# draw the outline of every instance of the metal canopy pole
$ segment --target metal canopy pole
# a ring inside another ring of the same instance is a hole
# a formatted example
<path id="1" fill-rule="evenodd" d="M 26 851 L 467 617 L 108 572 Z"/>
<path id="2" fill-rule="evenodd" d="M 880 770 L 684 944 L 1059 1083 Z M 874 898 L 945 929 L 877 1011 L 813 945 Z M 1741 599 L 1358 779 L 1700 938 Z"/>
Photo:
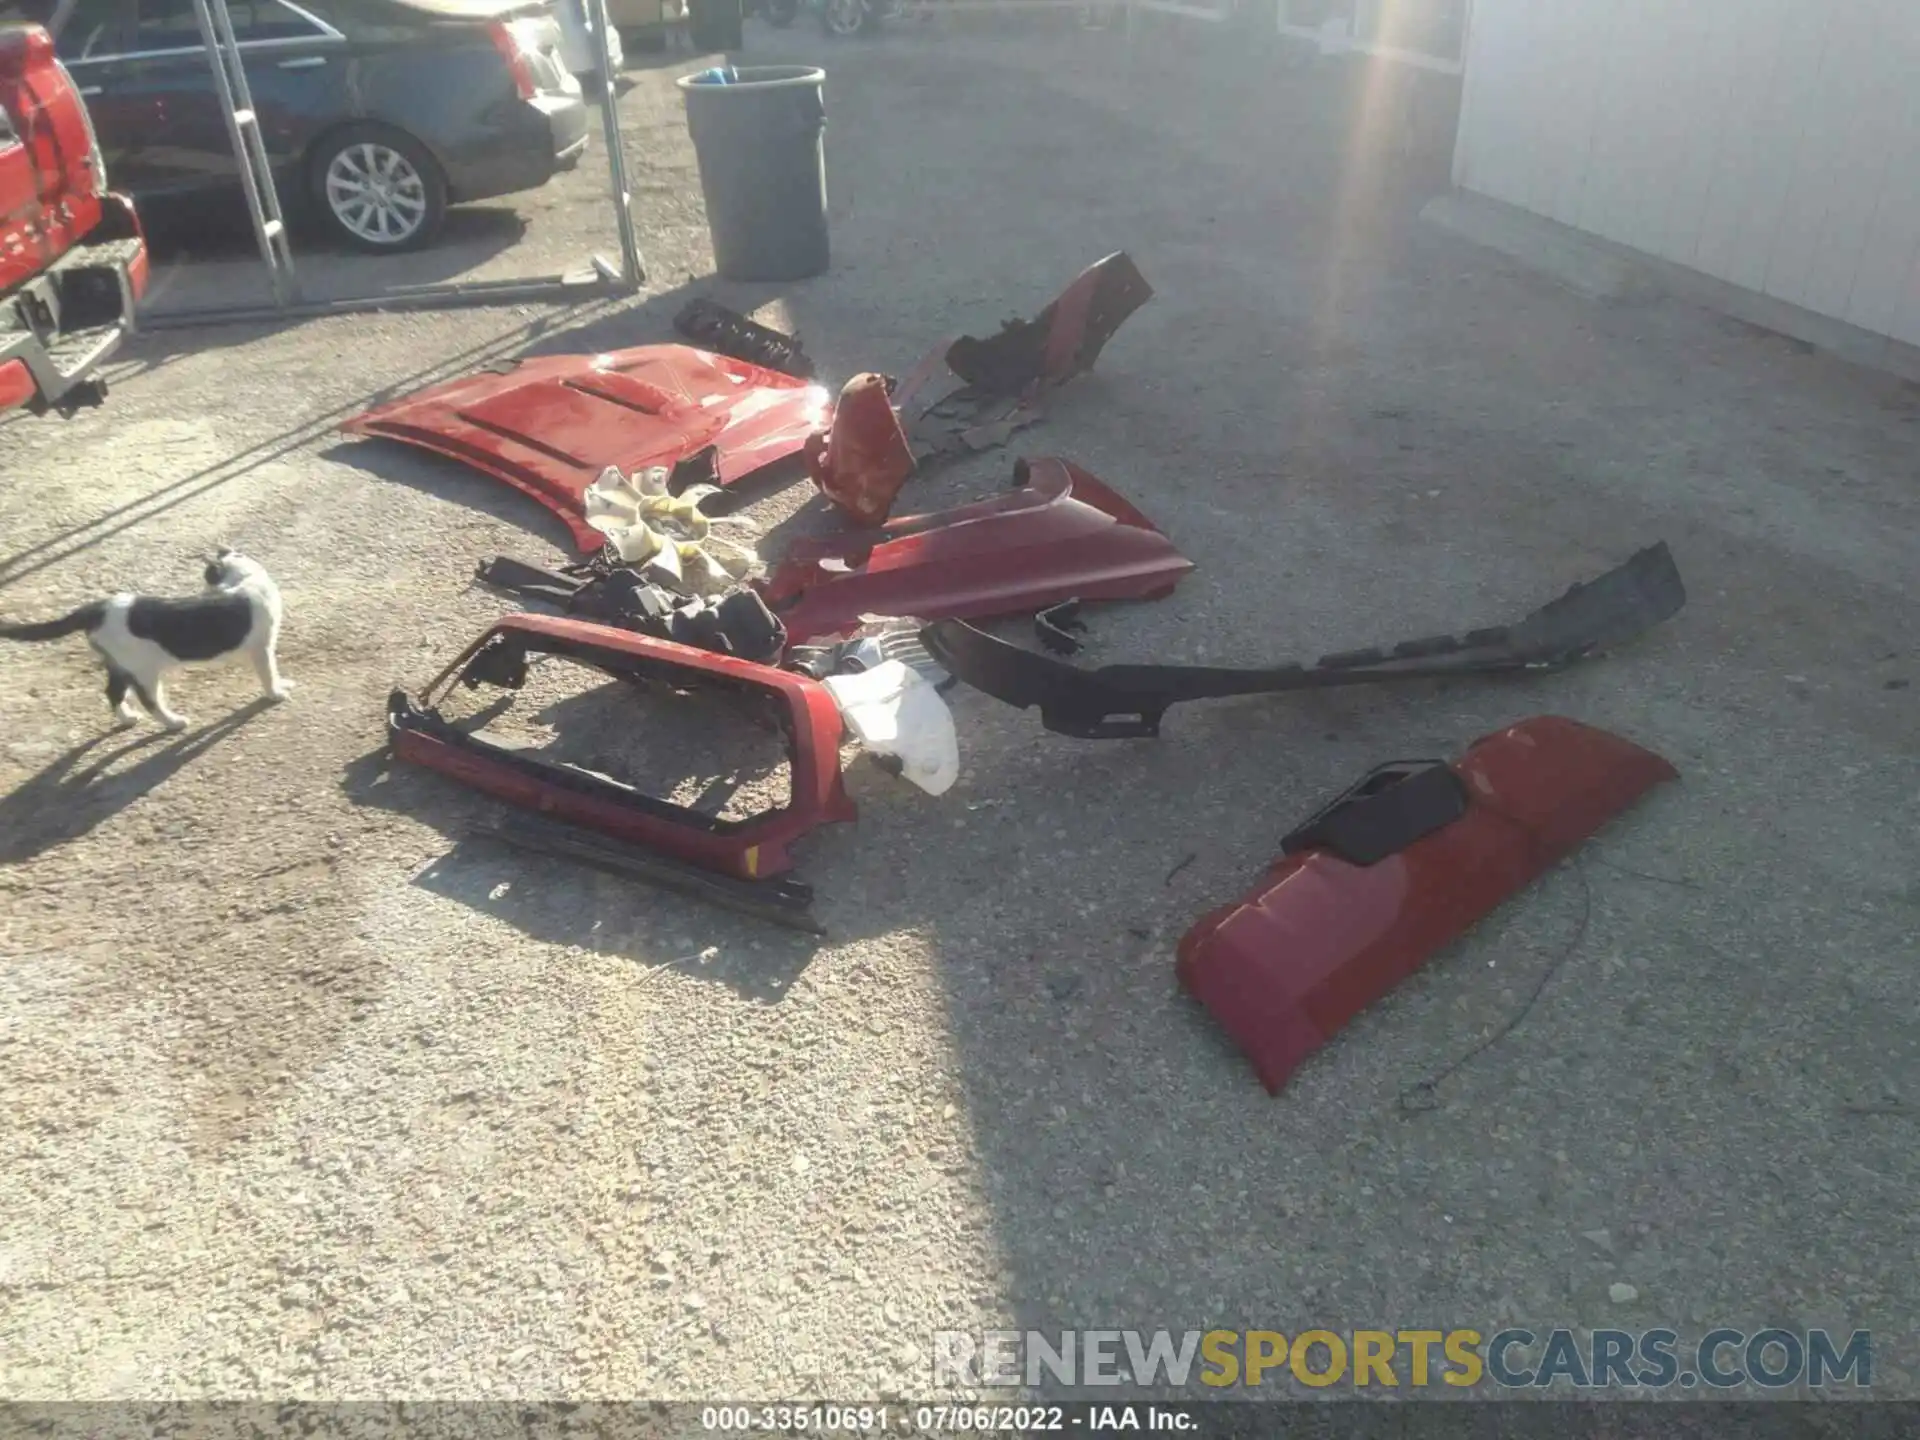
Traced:
<path id="1" fill-rule="evenodd" d="M 610 192 L 621 250 L 621 265 L 594 254 L 583 271 L 524 279 L 455 282 L 399 287 L 378 294 L 309 301 L 300 297 L 287 231 L 226 0 L 193 0 L 257 239 L 272 282 L 273 303 L 204 307 L 140 317 L 142 328 L 153 330 L 388 311 L 423 310 L 544 301 L 565 304 L 637 294 L 648 278 L 633 221 L 620 129 L 605 0 L 584 0 L 596 20 L 594 42 L 605 86 L 601 103 Z"/>
<path id="2" fill-rule="evenodd" d="M 637 291 L 647 278 L 631 212 L 631 195 L 626 170 L 616 100 L 615 70 L 611 59 L 609 37 L 611 24 L 605 0 L 586 0 L 595 22 L 595 46 L 603 80 L 602 113 L 609 172 L 622 257 L 621 278 L 632 291 Z"/>
<path id="3" fill-rule="evenodd" d="M 276 305 L 285 305 L 298 300 L 297 283 L 285 225 L 250 88 L 226 0 L 193 0 L 197 24 L 207 52 L 216 92 L 239 171 L 250 219 L 269 277 Z"/>

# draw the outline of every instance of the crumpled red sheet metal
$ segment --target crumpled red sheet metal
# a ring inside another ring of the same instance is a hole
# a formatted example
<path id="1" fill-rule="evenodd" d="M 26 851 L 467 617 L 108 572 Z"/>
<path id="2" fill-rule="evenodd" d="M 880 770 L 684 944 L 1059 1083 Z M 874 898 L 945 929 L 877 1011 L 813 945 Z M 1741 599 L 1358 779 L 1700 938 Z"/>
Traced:
<path id="1" fill-rule="evenodd" d="M 825 389 L 753 364 L 669 343 L 602 354 L 547 356 L 514 361 L 370 409 L 341 426 L 347 433 L 393 439 L 451 457 L 518 488 L 563 518 L 582 552 L 598 552 L 606 537 L 585 523 L 582 495 L 609 465 L 627 474 L 674 463 L 714 446 L 716 483 L 730 486 L 784 462 L 798 463 L 809 436 L 825 426 L 832 409 Z"/>
<path id="2" fill-rule="evenodd" d="M 1200 918 L 1178 945 L 1177 976 L 1248 1056 L 1268 1093 L 1277 1093 L 1305 1058 L 1427 960 L 1660 784 L 1678 777 L 1667 760 L 1611 733 L 1558 716 L 1541 716 L 1477 741 L 1450 769 L 1459 782 L 1461 814 L 1371 864 L 1354 863 L 1319 841 L 1282 856 L 1251 895 Z M 1390 788 L 1343 806 L 1345 820 L 1369 821 L 1353 805 L 1395 805 Z M 1315 818 L 1321 837 L 1342 826 L 1325 824 L 1331 810 Z"/>
<path id="3" fill-rule="evenodd" d="M 1129 317 L 1152 297 L 1152 289 L 1128 255 L 1117 251 L 1091 265 L 1033 319 L 1007 322 L 999 333 L 987 338 L 961 337 L 946 350 L 946 366 L 968 384 L 991 393 L 1018 394 L 1041 384 L 1056 385 L 1092 367 L 1105 345 Z"/>
<path id="4" fill-rule="evenodd" d="M 810 437 L 806 450 L 809 473 L 820 493 L 861 526 L 874 526 L 885 520 L 899 491 L 916 466 L 894 410 L 886 377 L 873 372 L 854 376 L 842 389 L 828 432 Z"/>
<path id="5" fill-rule="evenodd" d="M 565 617 L 520 614 L 499 620 L 421 691 L 418 705 L 402 689 L 391 692 L 388 707 L 389 740 L 395 755 L 517 806 L 579 825 L 739 879 L 756 880 L 792 869 L 791 844 L 818 826 L 857 818 L 840 776 L 839 751 L 844 732 L 840 711 L 827 687 L 811 678 L 637 633 Z M 701 687 L 731 689 L 752 700 L 776 699 L 789 744 L 789 798 L 786 805 L 743 819 L 727 819 L 691 809 L 592 772 L 493 744 L 444 720 L 434 706 L 456 677 L 515 690 L 524 680 L 529 656 L 560 655 L 619 678 L 682 689 Z"/>
<path id="6" fill-rule="evenodd" d="M 966 336 L 939 344 L 921 360 L 895 390 L 894 403 L 916 459 L 987 450 L 1006 443 L 1013 433 L 1041 419 L 1040 400 L 1044 393 L 1088 369 L 1127 318 L 1151 298 L 1153 290 L 1128 255 L 1118 251 L 1091 265 L 1033 319 L 1009 321 L 999 332 L 984 339 Z"/>
<path id="7" fill-rule="evenodd" d="M 1021 461 L 1014 472 L 1018 490 L 951 510 L 895 519 L 866 533 L 813 538 L 797 542 L 757 587 L 796 643 L 852 632 L 867 615 L 943 619 L 979 619 L 1033 612 L 1066 599 L 1093 601 L 1158 598 L 1169 593 L 1194 566 L 1140 511 L 1090 473 L 1058 457 Z"/>

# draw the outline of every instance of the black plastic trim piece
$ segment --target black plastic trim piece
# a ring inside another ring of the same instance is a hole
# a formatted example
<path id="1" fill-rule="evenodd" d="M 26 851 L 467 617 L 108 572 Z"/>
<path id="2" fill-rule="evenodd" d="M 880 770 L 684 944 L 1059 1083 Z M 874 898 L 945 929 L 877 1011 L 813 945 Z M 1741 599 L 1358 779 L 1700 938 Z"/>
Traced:
<path id="1" fill-rule="evenodd" d="M 1470 800 L 1461 778 L 1442 760 L 1390 762 L 1377 767 L 1281 840 L 1281 853 L 1291 855 L 1312 848 L 1324 849 L 1355 866 L 1372 866 L 1466 815 Z"/>
<path id="2" fill-rule="evenodd" d="M 971 686 L 1019 708 L 1040 707 L 1043 725 L 1055 733 L 1086 739 L 1153 737 L 1168 707 L 1184 701 L 1329 688 L 1372 683 L 1558 668 L 1630 641 L 1684 608 L 1685 588 L 1668 546 L 1662 541 L 1589 583 L 1579 584 L 1514 625 L 1472 631 L 1463 637 L 1435 636 L 1404 642 L 1389 651 L 1376 648 L 1328 655 L 1312 665 L 1290 664 L 1250 669 L 1152 665 L 1117 665 L 1088 670 L 1011 645 L 960 621 L 941 621 L 922 630 L 922 642 L 942 667 Z"/>
<path id="3" fill-rule="evenodd" d="M 1034 616 L 1035 635 L 1044 648 L 1055 654 L 1067 655 L 1078 653 L 1082 644 L 1074 635 L 1088 631 L 1088 624 L 1079 618 L 1081 607 L 1080 600 L 1070 599 L 1040 612 Z"/>
<path id="4" fill-rule="evenodd" d="M 696 296 L 677 315 L 673 323 L 676 332 L 696 344 L 743 361 L 803 379 L 811 379 L 815 371 L 814 362 L 804 354 L 800 339 L 763 325 L 713 300 Z"/>
<path id="5" fill-rule="evenodd" d="M 759 663 L 775 664 L 786 649 L 786 629 L 755 590 L 744 587 L 716 600 L 674 594 L 622 566 L 600 571 L 591 565 L 574 568 L 583 577 L 547 570 L 504 555 L 479 563 L 475 579 L 488 586 L 521 599 L 544 603 L 580 618 Z"/>

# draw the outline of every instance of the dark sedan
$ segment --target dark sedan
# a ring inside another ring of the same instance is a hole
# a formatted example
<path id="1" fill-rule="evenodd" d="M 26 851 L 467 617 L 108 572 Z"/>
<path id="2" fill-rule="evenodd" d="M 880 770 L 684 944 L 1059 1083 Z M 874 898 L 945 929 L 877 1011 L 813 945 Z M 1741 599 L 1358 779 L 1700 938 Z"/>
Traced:
<path id="1" fill-rule="evenodd" d="M 543 0 L 231 0 L 229 10 L 282 204 L 291 213 L 309 212 L 349 245 L 379 253 L 414 248 L 431 240 L 450 204 L 534 189 L 577 162 L 587 146 L 587 111 L 579 86 L 562 61 L 560 27 Z M 60 55 L 89 104 L 111 182 L 145 206 L 195 205 L 239 195 L 238 171 L 191 0 L 63 0 L 47 15 L 47 0 L 0 0 L 0 13 L 49 24 Z"/>

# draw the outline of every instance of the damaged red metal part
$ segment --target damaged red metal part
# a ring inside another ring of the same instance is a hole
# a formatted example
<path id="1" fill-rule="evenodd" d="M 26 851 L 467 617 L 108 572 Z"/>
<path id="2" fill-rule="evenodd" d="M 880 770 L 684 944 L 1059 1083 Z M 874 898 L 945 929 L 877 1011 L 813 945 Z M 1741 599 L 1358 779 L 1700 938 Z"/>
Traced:
<path id="1" fill-rule="evenodd" d="M 480 637 L 422 691 L 418 707 L 400 690 L 389 697 L 389 736 L 394 755 L 517 806 L 638 844 L 722 874 L 752 881 L 792 869 L 791 844 L 820 825 L 855 820 L 856 808 L 844 789 L 838 760 L 844 724 L 829 690 L 810 678 L 632 632 L 568 618 L 521 614 L 505 617 Z M 728 820 L 698 812 L 592 773 L 497 746 L 446 723 L 432 707 L 439 693 L 490 645 L 509 646 L 521 654 L 558 654 L 619 677 L 685 688 L 719 685 L 777 700 L 790 747 L 790 795 L 786 805 L 745 819 Z"/>
<path id="2" fill-rule="evenodd" d="M 1160 598 L 1194 567 L 1140 511 L 1090 473 L 1058 457 L 1019 462 L 1014 476 L 1021 489 L 955 509 L 895 519 L 872 532 L 799 541 L 758 587 L 795 644 L 851 632 L 869 615 L 941 619 L 981 619 L 1036 611 L 1063 600 L 1101 601 Z"/>
<path id="3" fill-rule="evenodd" d="M 810 437 L 806 450 L 808 470 L 817 488 L 831 502 L 862 526 L 874 526 L 885 520 L 900 489 L 916 465 L 893 407 L 886 377 L 869 372 L 854 377 L 843 387 L 827 434 Z"/>
<path id="4" fill-rule="evenodd" d="M 1678 776 L 1668 761 L 1617 736 L 1558 716 L 1541 716 L 1481 739 L 1451 769 L 1463 785 L 1466 812 L 1374 864 L 1356 865 L 1319 846 L 1281 858 L 1251 895 L 1202 917 L 1179 943 L 1176 969 L 1181 984 L 1203 1004 L 1249 1058 L 1268 1093 L 1277 1093 L 1305 1058 L 1422 964 L 1657 786 Z"/>
<path id="5" fill-rule="evenodd" d="M 999 332 L 983 339 L 969 336 L 943 342 L 922 358 L 897 389 L 894 401 L 914 456 L 925 459 L 987 449 L 1005 443 L 1013 431 L 1039 421 L 1043 393 L 1089 369 L 1126 319 L 1153 297 L 1152 289 L 1127 253 L 1116 251 L 1091 265 L 1033 319 L 1008 321 Z"/>
<path id="6" fill-rule="evenodd" d="M 824 388 L 730 356 L 682 345 L 649 345 L 603 354 L 517 359 L 370 409 L 341 425 L 345 433 L 398 440 L 456 459 L 516 487 L 559 515 L 584 553 L 598 553 L 606 537 L 585 523 L 583 493 L 609 465 L 628 473 L 676 463 L 713 446 L 716 483 L 728 487 L 788 461 L 805 462 L 822 492 L 864 525 L 883 520 L 919 453 L 990 449 L 1039 416 L 1033 405 L 1040 392 L 1090 367 L 1120 325 L 1153 294 L 1127 254 L 1115 252 L 1089 267 L 1034 319 L 1011 322 L 985 340 L 964 336 L 939 349 L 888 405 L 879 376 L 857 376 L 842 396 L 849 414 L 839 422 Z M 924 394 L 940 369 L 959 379 L 930 396 Z"/>
<path id="7" fill-rule="evenodd" d="M 1129 317 L 1153 296 L 1152 289 L 1126 252 L 1115 252 L 1092 264 L 1034 319 L 1009 322 L 996 334 L 985 339 L 963 337 L 953 342 L 946 354 L 947 367 L 972 387 L 1001 394 L 1020 393 L 1040 384 L 1055 385 L 1092 367 L 1105 345 Z"/>
<path id="8" fill-rule="evenodd" d="M 714 446 L 717 484 L 734 485 L 784 462 L 798 463 L 809 436 L 826 426 L 831 413 L 830 396 L 819 386 L 731 358 L 672 344 L 643 346 L 605 354 L 538 357 L 515 361 L 372 408 L 342 425 L 347 433 L 399 440 L 461 461 L 522 491 L 563 518 L 582 552 L 597 553 L 606 537 L 585 523 L 583 493 L 609 465 L 627 474 L 675 462 Z"/>

